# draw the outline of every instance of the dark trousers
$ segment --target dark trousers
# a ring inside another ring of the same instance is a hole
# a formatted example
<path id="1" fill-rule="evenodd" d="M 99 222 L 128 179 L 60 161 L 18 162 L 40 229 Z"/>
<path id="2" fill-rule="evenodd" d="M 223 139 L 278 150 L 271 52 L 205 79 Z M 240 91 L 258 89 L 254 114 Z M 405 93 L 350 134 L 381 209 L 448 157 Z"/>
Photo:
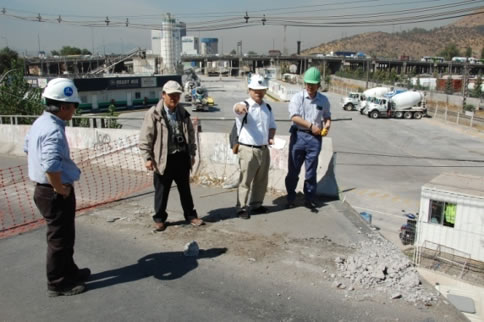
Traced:
<path id="1" fill-rule="evenodd" d="M 194 218 L 197 218 L 197 214 L 195 210 L 190 187 L 190 175 L 191 159 L 187 152 L 179 152 L 168 155 L 166 168 L 163 175 L 154 172 L 154 183 L 155 191 L 154 204 L 155 214 L 152 219 L 156 222 L 165 222 L 168 215 L 166 211 L 170 191 L 173 180 L 176 183 L 180 197 L 185 219 L 188 221 Z"/>
<path id="2" fill-rule="evenodd" d="M 37 185 L 34 192 L 34 202 L 47 223 L 47 272 L 48 288 L 53 288 L 62 286 L 73 282 L 79 269 L 73 260 L 75 236 L 75 224 L 74 220 L 75 216 L 76 203 L 74 189 L 71 194 L 66 198 L 54 192 L 53 187 L 47 186 Z"/>
<path id="3" fill-rule="evenodd" d="M 290 139 L 288 163 L 288 173 L 285 179 L 286 190 L 288 194 L 287 197 L 288 201 L 294 201 L 296 194 L 295 190 L 298 182 L 301 168 L 304 162 L 306 171 L 303 191 L 304 190 L 305 199 L 311 201 L 313 200 L 316 193 L 317 185 L 317 171 L 319 154 L 321 150 L 322 142 L 321 137 L 312 136 L 312 134 L 300 131 L 295 131 L 291 133 Z"/>

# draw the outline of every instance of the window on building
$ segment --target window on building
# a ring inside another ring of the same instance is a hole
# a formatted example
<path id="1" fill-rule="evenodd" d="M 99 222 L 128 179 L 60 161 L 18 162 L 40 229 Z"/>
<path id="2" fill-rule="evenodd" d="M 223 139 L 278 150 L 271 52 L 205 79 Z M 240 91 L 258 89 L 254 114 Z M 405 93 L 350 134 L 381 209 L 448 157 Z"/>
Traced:
<path id="1" fill-rule="evenodd" d="M 438 224 L 448 227 L 454 227 L 456 216 L 456 204 L 454 203 L 443 202 L 443 201 L 430 200 L 429 219 L 429 223 Z"/>
<path id="2" fill-rule="evenodd" d="M 80 96 L 80 99 L 82 103 L 87 103 L 87 96 Z"/>
<path id="3" fill-rule="evenodd" d="M 151 98 L 153 99 L 156 98 L 156 94 L 155 91 L 150 91 L 150 95 L 149 93 L 150 97 Z"/>
<path id="4" fill-rule="evenodd" d="M 141 93 L 139 92 L 135 92 L 135 99 L 140 99 L 141 97 Z"/>

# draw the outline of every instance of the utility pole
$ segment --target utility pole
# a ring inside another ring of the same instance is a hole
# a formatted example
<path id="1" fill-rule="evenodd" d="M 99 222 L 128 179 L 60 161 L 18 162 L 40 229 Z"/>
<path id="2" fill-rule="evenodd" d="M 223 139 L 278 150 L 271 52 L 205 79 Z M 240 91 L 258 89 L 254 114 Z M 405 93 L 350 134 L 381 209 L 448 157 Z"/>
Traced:
<path id="1" fill-rule="evenodd" d="M 366 65 L 366 89 L 368 89 L 369 77 L 370 62 L 369 58 L 367 58 Z"/>
<path id="2" fill-rule="evenodd" d="M 468 75 L 468 66 L 467 59 L 465 63 L 464 61 L 464 69 L 463 82 L 462 86 L 463 86 L 462 92 L 463 96 L 463 110 L 465 110 L 466 104 L 466 100 L 468 93 L 468 84 L 469 80 Z"/>
<path id="3" fill-rule="evenodd" d="M 92 27 L 90 27 L 91 35 L 91 40 L 92 52 L 93 56 L 95 54 L 94 49 L 94 40 L 93 31 Z"/>
<path id="4" fill-rule="evenodd" d="M 286 40 L 286 31 L 287 27 L 285 24 L 283 27 L 283 52 L 286 57 L 288 54 Z"/>

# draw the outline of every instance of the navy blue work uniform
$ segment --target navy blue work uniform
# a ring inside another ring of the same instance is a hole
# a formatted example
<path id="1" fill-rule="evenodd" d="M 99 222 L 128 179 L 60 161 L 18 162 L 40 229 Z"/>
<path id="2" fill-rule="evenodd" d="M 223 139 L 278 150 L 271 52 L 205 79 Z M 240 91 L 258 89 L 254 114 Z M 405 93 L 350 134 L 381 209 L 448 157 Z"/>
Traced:
<path id="1" fill-rule="evenodd" d="M 304 162 L 306 171 L 304 186 L 304 193 L 306 201 L 313 201 L 317 187 L 317 174 L 318 160 L 322 145 L 322 138 L 320 135 L 314 136 L 308 128 L 301 127 L 293 123 L 290 130 L 291 133 L 290 138 L 288 162 L 288 173 L 285 179 L 286 190 L 288 194 L 287 197 L 288 202 L 293 202 L 296 196 L 296 189 L 301 168 Z M 305 120 L 322 129 L 322 121 L 331 118 L 329 99 L 318 91 L 314 98 L 310 98 L 306 90 L 303 90 L 293 96 L 289 104 L 289 116 L 291 120 L 293 116 L 299 116 Z"/>

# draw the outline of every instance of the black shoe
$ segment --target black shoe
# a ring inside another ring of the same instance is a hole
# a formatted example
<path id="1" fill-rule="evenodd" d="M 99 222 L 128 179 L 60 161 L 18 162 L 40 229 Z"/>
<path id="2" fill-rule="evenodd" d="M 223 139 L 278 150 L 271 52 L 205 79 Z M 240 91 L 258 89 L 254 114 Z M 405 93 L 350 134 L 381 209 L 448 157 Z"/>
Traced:
<path id="1" fill-rule="evenodd" d="M 67 286 L 61 287 L 57 287 L 50 289 L 48 289 L 48 296 L 50 297 L 65 296 L 70 296 L 79 294 L 85 292 L 86 288 L 86 286 L 82 283 L 75 283 L 77 284 L 72 284 Z"/>
<path id="2" fill-rule="evenodd" d="M 76 282 L 84 282 L 89 278 L 91 274 L 91 270 L 88 268 L 82 268 L 77 271 L 75 278 Z"/>
<path id="3" fill-rule="evenodd" d="M 251 210 L 251 213 L 258 214 L 264 214 L 269 212 L 269 209 L 263 206 L 260 206 Z"/>
<path id="4" fill-rule="evenodd" d="M 239 218 L 247 220 L 248 219 L 250 219 L 250 215 L 248 211 L 244 209 L 243 209 L 239 211 L 238 212 L 237 214 Z"/>
<path id="5" fill-rule="evenodd" d="M 288 201 L 286 205 L 286 209 L 291 209 L 296 207 L 296 205 L 294 201 Z"/>
<path id="6" fill-rule="evenodd" d="M 313 201 L 307 200 L 306 200 L 304 204 L 305 207 L 312 210 L 316 210 L 317 206 Z"/>

